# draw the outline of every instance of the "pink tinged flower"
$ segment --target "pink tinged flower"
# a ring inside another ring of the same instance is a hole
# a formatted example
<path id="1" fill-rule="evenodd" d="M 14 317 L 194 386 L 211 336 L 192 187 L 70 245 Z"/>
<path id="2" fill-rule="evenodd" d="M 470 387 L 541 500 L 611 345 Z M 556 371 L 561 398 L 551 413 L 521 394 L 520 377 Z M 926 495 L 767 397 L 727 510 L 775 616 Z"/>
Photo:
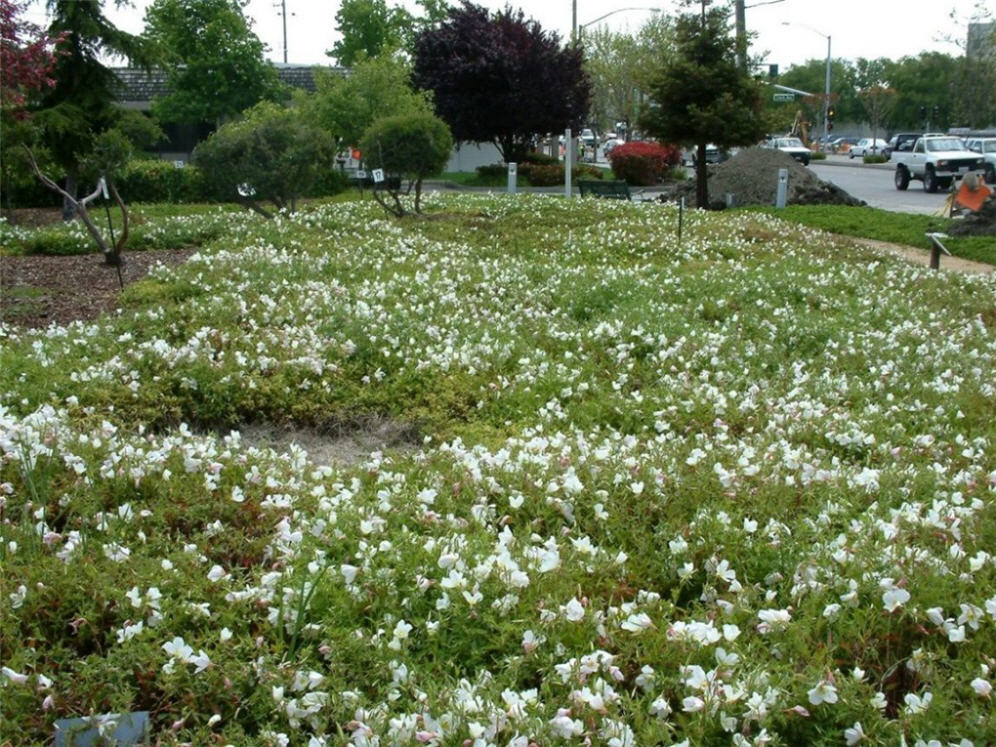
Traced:
<path id="1" fill-rule="evenodd" d="M 883 606 L 886 611 L 891 613 L 908 602 L 912 596 L 905 589 L 899 588 L 890 588 L 884 592 L 882 596 Z"/>
<path id="2" fill-rule="evenodd" d="M 705 702 L 700 698 L 694 696 L 690 696 L 683 699 L 682 704 L 684 712 L 697 712 L 703 710 L 705 706 Z"/>
<path id="3" fill-rule="evenodd" d="M 989 698 L 993 689 L 991 683 L 984 679 L 980 678 L 975 678 L 971 683 L 972 688 L 977 695 L 984 697 Z"/>
<path id="4" fill-rule="evenodd" d="M 416 732 L 415 737 L 418 742 L 427 743 L 437 739 L 439 739 L 439 735 L 434 732 L 422 730 Z"/>

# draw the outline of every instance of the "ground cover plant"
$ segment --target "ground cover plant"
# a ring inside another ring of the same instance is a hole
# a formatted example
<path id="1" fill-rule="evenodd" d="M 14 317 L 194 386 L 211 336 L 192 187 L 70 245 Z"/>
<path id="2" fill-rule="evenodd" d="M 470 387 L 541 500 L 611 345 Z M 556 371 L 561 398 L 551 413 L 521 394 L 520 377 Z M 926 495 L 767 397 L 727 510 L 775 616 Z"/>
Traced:
<path id="1" fill-rule="evenodd" d="M 185 263 L 128 288 L 118 316 L 33 331 L 0 324 L 0 557 L 4 579 L 0 642 L 2 724 L 23 743 L 44 743 L 61 717 L 148 710 L 160 744 L 460 745 L 987 744 L 996 732 L 991 701 L 996 633 L 994 402 L 996 279 L 930 272 L 756 212 L 687 213 L 680 243 L 676 208 L 652 203 L 432 194 L 424 217 L 389 221 L 371 200 L 320 205 L 270 221 L 242 213 Z M 328 438 L 371 420 L 403 424 L 404 442 L 354 462 L 318 460 L 298 444 L 279 450 L 250 440 L 251 427 L 265 422 Z"/>
<path id="2" fill-rule="evenodd" d="M 771 213 L 779 212 L 787 219 L 829 232 L 902 244 L 929 250 L 931 245 L 925 234 L 929 232 L 947 232 L 957 221 L 943 217 L 893 212 L 871 207 L 812 205 L 790 205 L 778 211 L 773 208 L 755 208 Z M 991 236 L 951 236 L 943 242 L 954 256 L 996 265 L 996 243 Z"/>

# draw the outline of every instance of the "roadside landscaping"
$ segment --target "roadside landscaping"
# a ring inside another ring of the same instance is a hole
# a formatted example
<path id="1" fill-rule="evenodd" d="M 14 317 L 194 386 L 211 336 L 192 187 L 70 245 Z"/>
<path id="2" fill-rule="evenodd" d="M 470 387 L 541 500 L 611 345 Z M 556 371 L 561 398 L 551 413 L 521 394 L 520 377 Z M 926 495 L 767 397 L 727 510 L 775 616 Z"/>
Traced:
<path id="1" fill-rule="evenodd" d="M 0 648 L 3 728 L 35 744 L 51 739 L 56 718 L 147 711 L 160 744 L 568 744 L 834 744 L 987 741 L 993 732 L 991 691 L 996 643 L 996 461 L 992 445 L 996 430 L 996 279 L 933 272 L 856 248 L 763 211 L 686 212 L 680 242 L 676 206 L 608 200 L 430 194 L 425 217 L 392 221 L 370 200 L 317 204 L 269 222 L 248 213 L 146 219 L 147 236 L 156 237 L 160 219 L 198 246 L 183 265 L 157 267 L 120 296 L 121 313 L 34 330 L 0 319 L 0 557 L 5 581 Z M 30 232 L 3 226 L 4 244 L 33 242 Z"/>

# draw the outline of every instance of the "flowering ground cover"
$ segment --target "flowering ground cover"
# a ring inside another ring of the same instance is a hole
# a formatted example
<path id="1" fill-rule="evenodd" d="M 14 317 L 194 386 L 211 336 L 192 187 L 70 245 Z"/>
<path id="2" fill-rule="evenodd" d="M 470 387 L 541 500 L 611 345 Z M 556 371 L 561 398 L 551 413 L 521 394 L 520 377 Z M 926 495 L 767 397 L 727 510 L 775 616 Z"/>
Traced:
<path id="1" fill-rule="evenodd" d="M 994 400 L 996 279 L 935 273 L 834 243 L 831 237 L 755 213 L 690 214 L 679 244 L 676 211 L 658 204 L 468 195 L 430 198 L 428 219 L 386 221 L 371 202 L 343 202 L 269 222 L 238 214 L 181 268 L 161 268 L 126 292 L 120 315 L 34 331 L 0 325 L 0 561 L 3 567 L 0 690 L 4 739 L 44 744 L 59 718 L 148 710 L 159 744 L 455 745 L 990 744 L 996 731 L 991 698 L 996 652 Z M 372 453 L 358 463 L 319 463 L 295 445 L 283 452 L 253 444 L 241 432 L 261 422 L 337 433 L 371 417 L 408 424 L 407 447 Z"/>

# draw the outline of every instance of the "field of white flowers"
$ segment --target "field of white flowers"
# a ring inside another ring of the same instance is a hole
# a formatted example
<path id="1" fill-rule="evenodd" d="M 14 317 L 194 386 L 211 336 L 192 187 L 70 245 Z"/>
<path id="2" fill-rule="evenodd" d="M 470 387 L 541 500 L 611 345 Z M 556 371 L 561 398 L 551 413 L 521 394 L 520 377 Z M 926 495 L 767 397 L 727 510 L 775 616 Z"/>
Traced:
<path id="1" fill-rule="evenodd" d="M 757 214 L 690 214 L 678 243 L 676 210 L 665 206 L 543 197 L 434 196 L 424 220 L 387 221 L 371 201 L 326 205 L 274 221 L 229 214 L 227 230 L 184 265 L 129 289 L 115 317 L 29 332 L 0 323 L 0 665 L 0 744 L 45 744 L 59 718 L 148 710 L 155 743 L 202 745 L 812 745 L 827 744 L 988 745 L 996 739 L 992 684 L 996 679 L 996 279 L 935 274 Z M 374 418 L 404 424 L 413 435 L 403 448 L 374 452 L 357 464 L 321 464 L 296 445 L 282 452 L 250 442 L 239 429 L 266 422 L 331 437 Z"/>

